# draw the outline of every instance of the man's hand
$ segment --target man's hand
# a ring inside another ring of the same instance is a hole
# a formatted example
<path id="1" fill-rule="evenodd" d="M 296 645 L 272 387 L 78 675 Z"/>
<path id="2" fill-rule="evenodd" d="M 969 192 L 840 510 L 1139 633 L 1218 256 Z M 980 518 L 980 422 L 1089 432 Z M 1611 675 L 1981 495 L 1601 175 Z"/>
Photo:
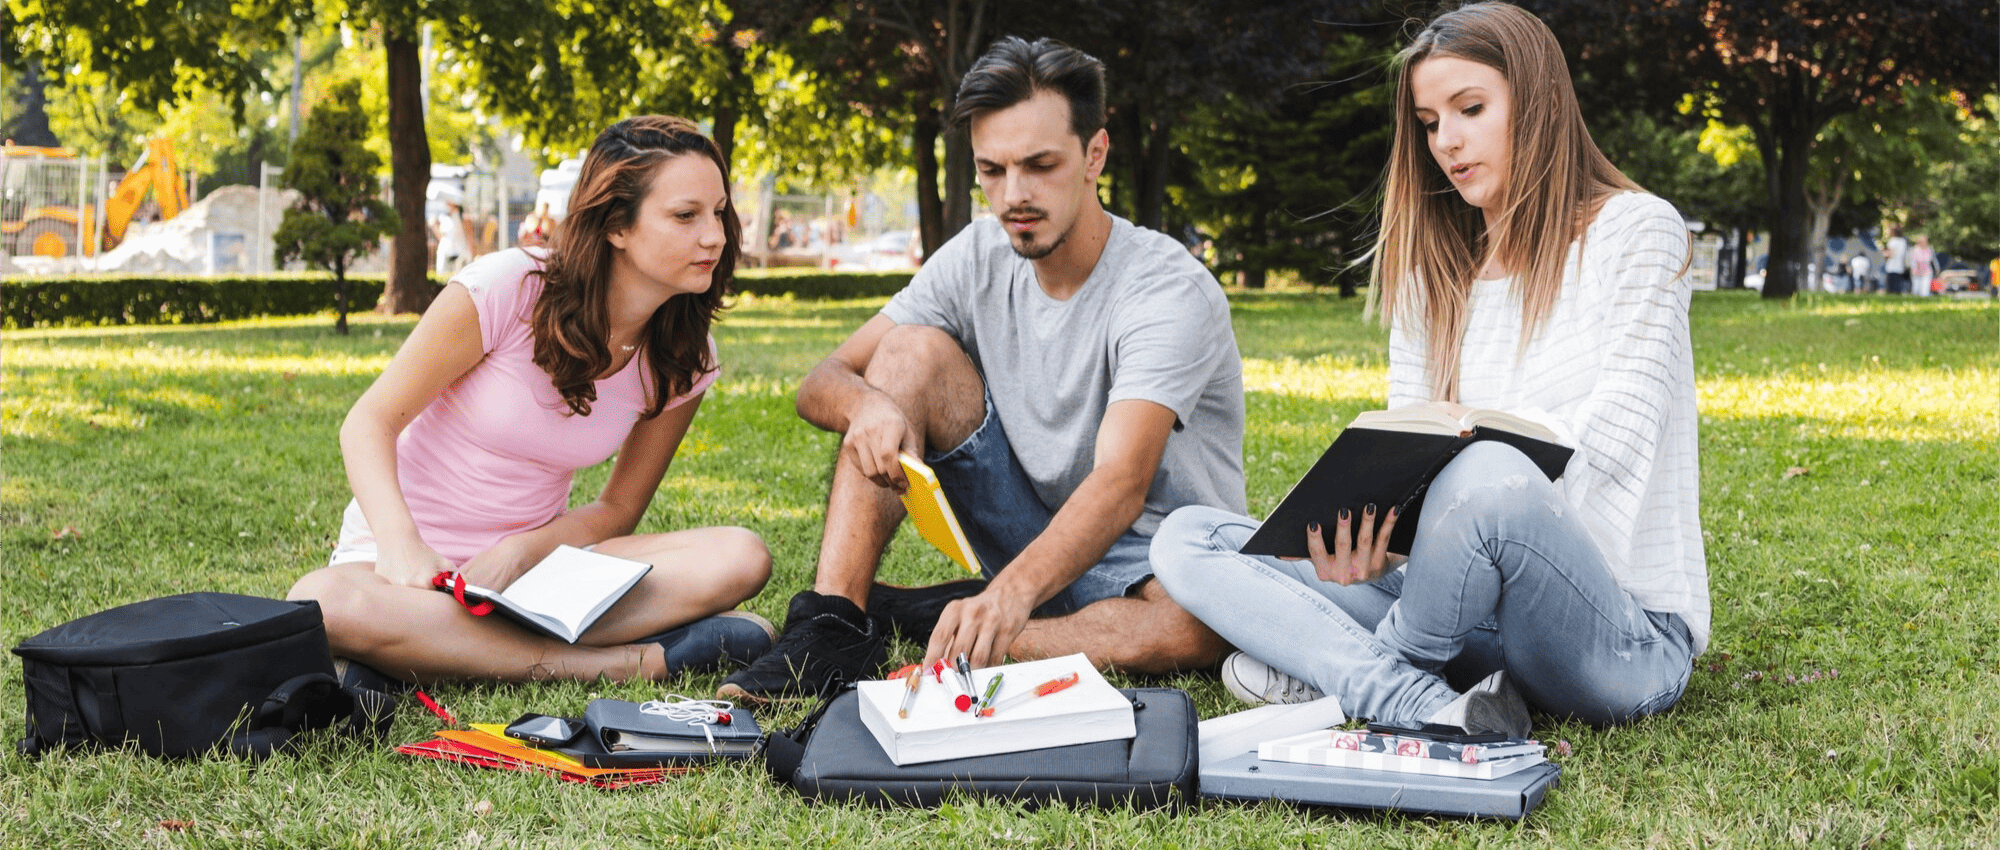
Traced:
<path id="1" fill-rule="evenodd" d="M 1032 600 L 1015 596 L 995 583 L 978 595 L 953 601 L 944 608 L 932 635 L 923 663 L 927 667 L 939 659 L 953 658 L 960 653 L 966 654 L 972 667 L 983 668 L 1001 663 L 1012 643 L 1025 628 L 1034 607 Z"/>
<path id="2" fill-rule="evenodd" d="M 1307 527 L 1307 545 L 1309 557 L 1320 579 L 1345 586 L 1375 579 L 1395 567 L 1387 549 L 1400 509 L 1390 508 L 1378 531 L 1375 527 L 1376 510 L 1371 504 L 1356 518 L 1350 510 L 1343 509 L 1334 533 L 1332 553 L 1328 552 L 1321 526 L 1316 523 Z"/>
<path id="3" fill-rule="evenodd" d="M 921 444 L 902 410 L 886 395 L 878 391 L 869 393 L 850 415 L 848 426 L 842 437 L 841 452 L 843 457 L 877 485 L 902 493 L 909 485 L 897 456 L 900 451 L 920 457 Z"/>

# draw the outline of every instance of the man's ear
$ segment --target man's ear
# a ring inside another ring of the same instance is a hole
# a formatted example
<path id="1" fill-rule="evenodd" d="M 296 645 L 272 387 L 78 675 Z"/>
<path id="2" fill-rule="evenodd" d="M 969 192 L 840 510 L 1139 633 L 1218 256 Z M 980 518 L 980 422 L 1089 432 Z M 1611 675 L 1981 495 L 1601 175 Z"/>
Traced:
<path id="1" fill-rule="evenodd" d="M 1107 130 L 1100 128 L 1085 145 L 1087 170 L 1090 178 L 1093 182 L 1102 174 L 1107 161 L 1110 144 Z"/>

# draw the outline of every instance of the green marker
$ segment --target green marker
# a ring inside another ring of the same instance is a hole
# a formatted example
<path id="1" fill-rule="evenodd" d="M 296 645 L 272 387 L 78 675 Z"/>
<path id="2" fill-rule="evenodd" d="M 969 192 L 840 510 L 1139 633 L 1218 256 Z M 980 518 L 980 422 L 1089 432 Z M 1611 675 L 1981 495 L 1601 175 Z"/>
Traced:
<path id="1" fill-rule="evenodd" d="M 996 673 L 990 680 L 980 701 L 974 710 L 975 716 L 984 716 L 980 714 L 992 705 L 1005 675 L 1000 673 Z"/>

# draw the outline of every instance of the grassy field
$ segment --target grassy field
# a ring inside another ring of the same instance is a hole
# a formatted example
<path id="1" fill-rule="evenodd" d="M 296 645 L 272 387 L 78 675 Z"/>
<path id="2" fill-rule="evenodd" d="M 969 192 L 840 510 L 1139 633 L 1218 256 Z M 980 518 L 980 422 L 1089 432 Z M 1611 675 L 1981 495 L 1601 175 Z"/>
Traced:
<path id="1" fill-rule="evenodd" d="M 1349 815 L 1273 805 L 1200 805 L 1183 812 L 1028 810 L 965 800 L 933 813 L 805 805 L 750 764 L 717 769 L 653 789 L 603 793 L 523 775 L 440 766 L 369 747 L 326 745 L 258 766 L 220 758 L 167 764 L 111 752 L 29 760 L 0 753 L 0 847 L 886 846 L 1017 847 L 1584 847 L 1993 846 L 2000 843 L 2000 649 L 2000 526 L 1995 437 L 2000 403 L 2000 311 L 1993 303 L 1808 296 L 1787 307 L 1737 293 L 1702 293 L 1693 305 L 1702 418 L 1703 503 L 1716 634 L 1681 705 L 1667 715 L 1609 732 L 1543 720 L 1543 736 L 1570 741 L 1563 786 L 1524 824 Z M 200 326 L 6 332 L 0 393 L 0 641 L 9 646 L 55 623 L 137 599 L 202 589 L 277 596 L 329 551 L 347 494 L 334 433 L 340 417 L 409 330 L 410 321 L 361 317 L 351 338 L 332 336 L 330 316 Z M 833 439 L 795 418 L 790 396 L 798 377 L 881 303 L 745 300 L 717 331 L 726 367 L 644 523 L 645 530 L 728 523 L 763 532 L 777 558 L 773 583 L 750 607 L 778 622 L 788 596 L 809 584 Z M 1382 402 L 1385 336 L 1350 302 L 1303 292 L 1233 295 L 1251 416 L 1246 450 L 1252 512 L 1266 511 L 1349 417 Z M 526 711 L 578 714 L 591 697 L 655 698 L 658 686 L 600 684 L 446 685 L 431 692 L 465 719 L 500 722 Z M 902 583 L 948 578 L 953 568 L 907 533 L 894 545 L 883 576 Z M 1212 675 L 1173 678 L 1207 717 L 1235 709 Z M 438 722 L 412 703 L 397 716 L 396 742 L 428 738 Z M 0 707 L 23 704 L 18 658 L 0 660 Z M 687 694 L 710 694 L 718 676 L 671 685 Z M 577 493 L 595 494 L 605 470 L 581 474 Z M 761 719 L 789 725 L 803 710 L 794 706 Z"/>

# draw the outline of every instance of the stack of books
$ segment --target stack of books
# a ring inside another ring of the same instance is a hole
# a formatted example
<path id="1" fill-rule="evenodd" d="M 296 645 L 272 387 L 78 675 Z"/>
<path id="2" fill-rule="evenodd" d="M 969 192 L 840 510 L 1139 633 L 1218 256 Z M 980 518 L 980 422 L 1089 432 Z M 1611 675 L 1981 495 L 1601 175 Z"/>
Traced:
<path id="1" fill-rule="evenodd" d="M 857 685 L 860 719 L 896 766 L 1133 738 L 1137 730 L 1132 701 L 1109 684 L 1084 654 L 972 670 L 969 689 L 951 670 L 927 675 L 913 694 L 906 680 L 863 681 Z M 982 698 L 996 709 L 982 717 L 979 709 Z M 1056 686 L 1073 675 L 1075 682 Z"/>

